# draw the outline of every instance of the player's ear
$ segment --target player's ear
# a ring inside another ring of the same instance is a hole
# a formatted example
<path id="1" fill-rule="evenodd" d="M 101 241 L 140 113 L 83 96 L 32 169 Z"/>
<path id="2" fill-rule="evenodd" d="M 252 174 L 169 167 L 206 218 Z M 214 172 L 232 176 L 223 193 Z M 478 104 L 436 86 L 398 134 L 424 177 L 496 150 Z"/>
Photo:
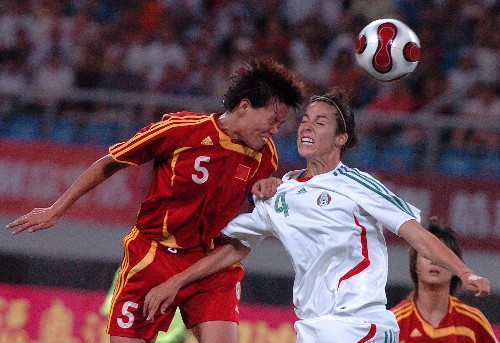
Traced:
<path id="1" fill-rule="evenodd" d="M 348 139 L 348 134 L 346 133 L 342 133 L 338 135 L 337 134 L 335 144 L 340 147 L 346 144 L 346 143 Z"/>
<path id="2" fill-rule="evenodd" d="M 238 108 L 244 112 L 245 112 L 251 107 L 251 103 L 249 99 L 245 98 L 241 100 L 238 106 Z"/>

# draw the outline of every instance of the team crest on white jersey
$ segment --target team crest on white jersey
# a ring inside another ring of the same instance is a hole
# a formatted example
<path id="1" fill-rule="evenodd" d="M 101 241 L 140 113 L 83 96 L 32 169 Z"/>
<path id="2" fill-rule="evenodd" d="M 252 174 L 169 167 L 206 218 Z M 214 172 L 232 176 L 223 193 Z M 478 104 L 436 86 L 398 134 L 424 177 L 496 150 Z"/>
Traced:
<path id="1" fill-rule="evenodd" d="M 321 193 L 317 199 L 317 205 L 320 206 L 325 206 L 329 205 L 331 201 L 331 197 L 328 193 L 328 192 L 325 191 Z"/>

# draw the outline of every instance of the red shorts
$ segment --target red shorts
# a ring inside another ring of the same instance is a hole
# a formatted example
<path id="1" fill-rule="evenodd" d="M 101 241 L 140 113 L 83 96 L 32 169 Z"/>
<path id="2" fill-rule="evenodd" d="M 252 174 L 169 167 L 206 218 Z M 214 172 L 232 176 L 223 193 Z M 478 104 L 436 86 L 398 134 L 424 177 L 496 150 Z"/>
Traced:
<path id="1" fill-rule="evenodd" d="M 180 308 L 183 320 L 188 328 L 207 321 L 227 321 L 238 322 L 238 308 L 244 269 L 240 266 L 232 266 L 210 276 L 181 288 L 175 300 L 162 316 L 158 310 L 153 321 L 147 321 L 143 314 L 143 306 L 145 297 L 152 288 L 167 280 L 174 275 L 182 271 L 207 254 L 202 247 L 185 250 L 168 248 L 143 236 L 135 228 L 123 239 L 124 257 L 114 292 L 108 322 L 107 333 L 114 336 L 148 339 L 154 338 L 158 331 L 167 331 L 175 312 L 176 307 Z"/>

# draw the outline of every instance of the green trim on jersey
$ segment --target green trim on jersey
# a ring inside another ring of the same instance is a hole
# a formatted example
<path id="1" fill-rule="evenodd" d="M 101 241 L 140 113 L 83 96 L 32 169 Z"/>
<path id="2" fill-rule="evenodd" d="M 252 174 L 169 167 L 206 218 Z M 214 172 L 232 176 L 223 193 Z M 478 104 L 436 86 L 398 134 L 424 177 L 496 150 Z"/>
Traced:
<path id="1" fill-rule="evenodd" d="M 361 185 L 379 195 L 406 213 L 415 218 L 416 218 L 415 214 L 411 210 L 407 203 L 398 197 L 390 193 L 389 190 L 378 181 L 373 178 L 366 175 L 361 174 L 359 170 L 346 167 L 347 166 L 343 166 L 336 170 L 340 175 L 345 176 L 355 181 Z M 337 175 L 334 171 L 334 175 L 337 176 Z"/>
<path id="2" fill-rule="evenodd" d="M 396 343 L 396 335 L 394 334 L 392 329 L 389 330 L 384 332 L 385 340 L 384 338 L 384 343 Z"/>

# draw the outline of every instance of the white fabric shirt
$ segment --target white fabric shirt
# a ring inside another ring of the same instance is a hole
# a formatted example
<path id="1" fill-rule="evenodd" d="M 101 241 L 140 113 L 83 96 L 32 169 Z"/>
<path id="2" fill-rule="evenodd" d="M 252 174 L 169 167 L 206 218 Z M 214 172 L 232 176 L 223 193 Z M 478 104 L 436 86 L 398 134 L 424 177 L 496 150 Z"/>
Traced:
<path id="1" fill-rule="evenodd" d="M 297 181 L 289 177 L 298 171 L 288 172 L 283 178 L 284 183 L 280 185 L 275 196 L 265 201 L 256 200 L 254 212 L 238 216 L 222 231 L 227 236 L 239 239 L 246 247 L 253 248 L 267 236 L 274 236 L 280 240 L 291 257 L 295 273 L 293 292 L 293 300 L 297 316 L 302 319 L 313 318 L 326 315 L 345 316 L 381 310 L 385 311 L 386 299 L 385 289 L 388 269 L 387 252 L 383 231 L 383 226 L 396 234 L 403 223 L 411 219 L 420 220 L 420 210 L 400 199 L 369 174 L 348 167 L 340 163 L 333 171 L 316 176 L 304 182 Z"/>

